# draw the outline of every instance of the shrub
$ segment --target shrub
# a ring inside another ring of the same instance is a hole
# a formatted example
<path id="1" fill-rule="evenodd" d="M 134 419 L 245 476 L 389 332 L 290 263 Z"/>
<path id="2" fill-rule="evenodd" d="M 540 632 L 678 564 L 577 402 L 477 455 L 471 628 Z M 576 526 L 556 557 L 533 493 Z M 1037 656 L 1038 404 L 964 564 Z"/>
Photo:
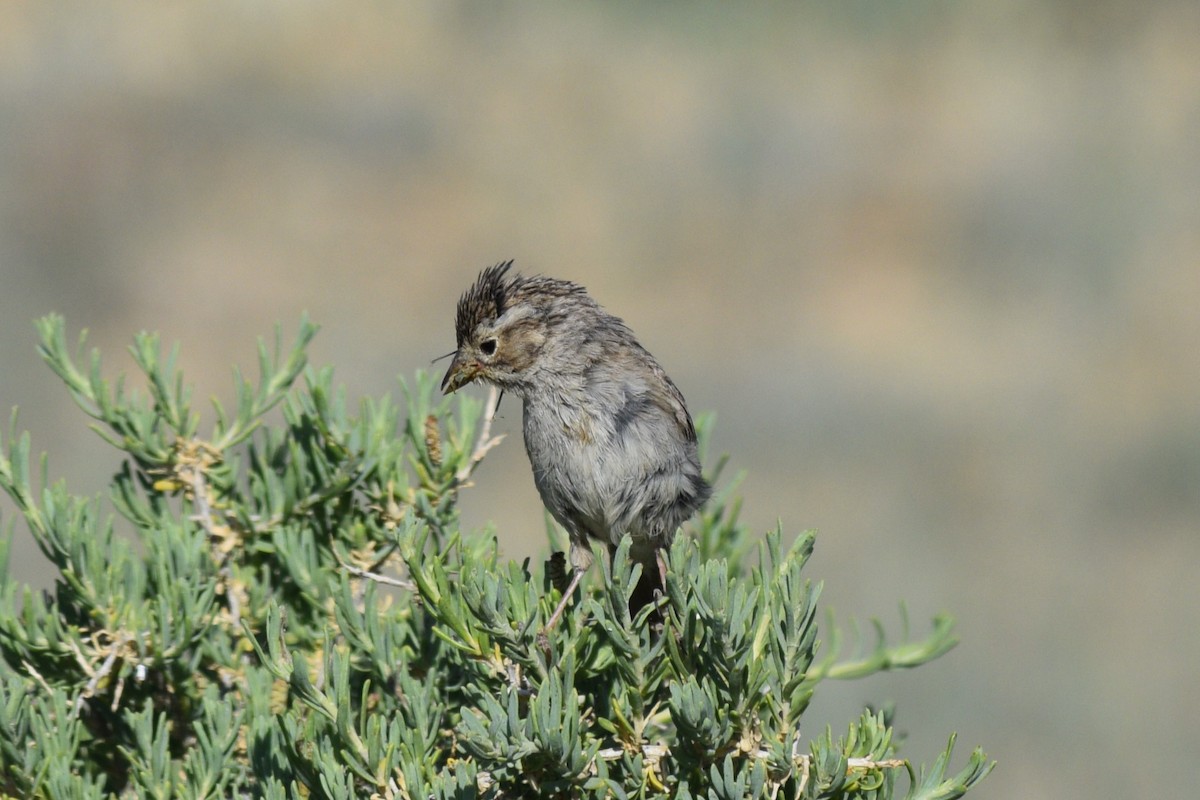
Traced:
<path id="1" fill-rule="evenodd" d="M 544 633 L 562 559 L 534 565 L 503 560 L 492 533 L 461 531 L 456 499 L 495 440 L 489 432 L 492 406 L 470 398 L 441 399 L 425 374 L 404 388 L 404 403 L 365 399 L 353 415 L 330 370 L 307 367 L 304 349 L 317 330 L 305 320 L 292 349 L 261 347 L 256 385 L 235 372 L 236 409 L 216 408 L 207 439 L 177 363 L 178 347 L 164 357 L 156 335 L 139 334 L 131 350 L 147 385 L 141 392 L 103 379 L 99 354 L 68 348 L 61 317 L 40 319 L 41 353 L 102 436 L 122 454 L 105 503 L 50 482 L 44 456 L 38 489 L 29 476 L 30 437 L 11 428 L 0 462 L 0 483 L 57 575 L 53 590 L 41 595 L 7 574 L 11 519 L 0 545 L 0 794 L 23 797 L 467 798 L 471 797 L 888 798 L 903 784 L 910 798 L 958 798 L 992 768 L 978 749 L 958 774 L 947 774 L 953 742 L 925 769 L 897 756 L 890 712 L 865 710 L 840 736 L 802 726 L 802 716 L 820 682 L 921 665 L 953 647 L 952 621 L 939 616 L 925 639 L 888 645 L 881 631 L 876 646 L 839 661 L 837 633 L 821 648 L 815 619 L 818 588 L 802 575 L 815 539 L 805 532 L 788 544 L 780 530 L 753 537 L 739 521 L 734 481 L 726 483 L 670 550 L 661 634 L 643 612 L 631 620 L 627 602 L 638 576 L 625 547 L 600 564 L 562 623 Z"/>

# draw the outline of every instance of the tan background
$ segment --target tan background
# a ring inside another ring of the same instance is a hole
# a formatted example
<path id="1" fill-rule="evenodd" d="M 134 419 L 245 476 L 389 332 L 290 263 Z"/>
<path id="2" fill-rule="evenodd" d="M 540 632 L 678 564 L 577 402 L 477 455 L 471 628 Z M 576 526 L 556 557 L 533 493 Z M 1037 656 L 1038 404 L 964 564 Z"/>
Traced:
<path id="1" fill-rule="evenodd" d="M 139 328 L 179 341 L 198 396 L 228 396 L 230 365 L 253 369 L 253 340 L 280 320 L 293 333 L 302 308 L 325 326 L 312 351 L 316 364 L 335 364 L 351 399 L 381 394 L 452 346 L 452 305 L 479 268 L 511 256 L 526 270 L 576 279 L 631 324 L 680 384 L 693 409 L 719 412 L 716 447 L 747 471 L 745 517 L 755 528 L 820 529 L 813 574 L 840 615 L 881 616 L 895 630 L 900 598 L 918 622 L 943 609 L 958 615 L 963 644 L 947 658 L 919 671 L 828 688 L 806 719 L 809 735 L 847 722 L 863 702 L 896 699 L 910 757 L 930 761 L 953 729 L 963 750 L 982 743 L 1001 763 L 978 799 L 1179 796 L 1196 787 L 1200 581 L 1200 6 L 1194 3 L 1004 2 L 835 3 L 750 10 L 715 4 L 335 4 L 329 3 L 3 4 L 0 24 L 0 407 L 21 406 L 21 424 L 76 492 L 98 493 L 116 464 L 35 354 L 34 316 L 57 309 L 106 352 L 108 375 L 131 366 L 123 350 Z M 509 401 L 499 425 L 515 434 L 482 469 L 464 513 L 470 527 L 494 519 L 507 553 L 539 551 L 542 517 L 519 440 L 520 406 Z M 44 564 L 19 527 L 13 572 L 45 585 Z"/>

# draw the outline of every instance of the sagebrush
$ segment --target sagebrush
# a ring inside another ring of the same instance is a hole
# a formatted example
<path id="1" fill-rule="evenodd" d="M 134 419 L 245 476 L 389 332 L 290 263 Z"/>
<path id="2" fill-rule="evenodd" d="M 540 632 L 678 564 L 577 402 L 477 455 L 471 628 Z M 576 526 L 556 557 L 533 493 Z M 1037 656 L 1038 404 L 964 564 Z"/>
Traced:
<path id="1" fill-rule="evenodd" d="M 79 497 L 51 478 L 44 456 L 36 483 L 30 476 L 30 438 L 12 426 L 0 462 L 0 481 L 24 524 L 7 523 L 0 551 L 0 793 L 21 798 L 396 798 L 607 797 L 954 798 L 976 785 L 992 767 L 978 749 L 956 775 L 948 769 L 954 740 L 923 769 L 898 756 L 889 713 L 866 710 L 838 734 L 802 716 L 821 681 L 920 665 L 954 646 L 950 618 L 938 617 L 924 640 L 878 643 L 839 661 L 838 635 L 830 627 L 818 640 L 815 585 L 802 574 L 815 537 L 751 534 L 738 520 L 736 481 L 721 481 L 721 461 L 709 471 L 719 491 L 670 548 L 661 634 L 648 622 L 649 608 L 631 619 L 627 604 L 638 575 L 624 546 L 609 565 L 604 557 L 559 626 L 542 632 L 557 596 L 555 560 L 533 564 L 502 560 L 493 532 L 461 530 L 456 500 L 491 445 L 491 406 L 469 398 L 440 399 L 427 375 L 402 385 L 403 403 L 367 398 L 351 410 L 330 369 L 309 368 L 304 351 L 317 329 L 305 320 L 293 347 L 262 345 L 256 384 L 235 373 L 235 409 L 215 408 L 206 436 L 177 363 L 178 348 L 164 355 L 156 335 L 140 334 L 131 349 L 146 385 L 138 390 L 103 378 L 99 354 L 68 347 L 61 317 L 39 320 L 42 355 L 117 454 L 107 497 Z M 57 573 L 52 592 L 34 592 L 6 569 L 10 541 L 27 529 Z M 712 420 L 698 420 L 703 441 Z"/>

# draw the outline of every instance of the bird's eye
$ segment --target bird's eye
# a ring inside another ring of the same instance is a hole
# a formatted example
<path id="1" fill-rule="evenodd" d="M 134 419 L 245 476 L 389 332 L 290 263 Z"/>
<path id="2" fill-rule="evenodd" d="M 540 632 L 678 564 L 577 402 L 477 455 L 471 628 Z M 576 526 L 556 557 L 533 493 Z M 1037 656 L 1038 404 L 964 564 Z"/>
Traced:
<path id="1" fill-rule="evenodd" d="M 497 349 L 497 340 L 494 338 L 489 338 L 480 343 L 480 350 L 483 355 L 488 356 L 494 355 Z"/>

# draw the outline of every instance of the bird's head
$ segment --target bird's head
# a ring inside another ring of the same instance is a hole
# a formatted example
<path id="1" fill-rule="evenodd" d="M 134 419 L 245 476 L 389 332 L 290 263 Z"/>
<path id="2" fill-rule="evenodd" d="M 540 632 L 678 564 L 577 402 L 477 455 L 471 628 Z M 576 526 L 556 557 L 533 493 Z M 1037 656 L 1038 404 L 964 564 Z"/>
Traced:
<path id="1" fill-rule="evenodd" d="M 570 326 L 572 314 L 597 308 L 579 284 L 542 277 L 526 277 L 516 274 L 508 275 L 513 262 L 507 261 L 485 269 L 458 301 L 455 324 L 457 347 L 441 385 L 443 393 L 450 393 L 478 379 L 520 393 L 533 380 L 542 366 L 542 357 L 553 331 Z"/>

